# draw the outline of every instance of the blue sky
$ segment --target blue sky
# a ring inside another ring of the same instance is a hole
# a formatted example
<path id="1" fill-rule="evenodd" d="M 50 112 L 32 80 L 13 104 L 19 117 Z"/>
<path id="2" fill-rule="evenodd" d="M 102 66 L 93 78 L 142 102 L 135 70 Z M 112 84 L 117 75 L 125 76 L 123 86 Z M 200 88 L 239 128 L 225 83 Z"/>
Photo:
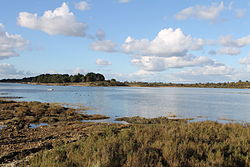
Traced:
<path id="1" fill-rule="evenodd" d="M 186 0 L 182 1 L 158 0 L 157 2 L 141 0 L 95 0 L 79 1 L 45 0 L 41 1 L 35 0 L 9 0 L 1 2 L 0 9 L 0 78 L 17 78 L 37 75 L 43 73 L 66 73 L 73 74 L 77 73 L 98 72 L 103 73 L 108 79 L 113 78 L 124 81 L 139 81 L 188 82 L 215 82 L 245 80 L 250 80 L 250 52 L 249 12 L 250 4 L 246 1 L 230 1 Z"/>

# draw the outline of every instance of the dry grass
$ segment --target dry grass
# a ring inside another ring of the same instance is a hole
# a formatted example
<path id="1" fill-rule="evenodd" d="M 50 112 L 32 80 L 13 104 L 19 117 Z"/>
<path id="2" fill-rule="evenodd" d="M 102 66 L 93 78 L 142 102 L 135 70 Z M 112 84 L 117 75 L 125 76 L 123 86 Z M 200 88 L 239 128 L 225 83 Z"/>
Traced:
<path id="1" fill-rule="evenodd" d="M 216 167 L 233 167 L 237 166 L 250 167 L 250 126 L 246 124 L 221 124 L 209 121 L 203 122 L 197 122 L 189 123 L 185 121 L 170 121 L 164 118 L 160 121 L 148 122 L 143 119 L 143 122 L 139 122 L 137 117 L 137 124 L 133 124 L 129 127 L 124 129 L 120 129 L 106 125 L 102 130 L 95 131 L 87 138 L 74 143 L 60 146 L 50 151 L 46 151 L 38 154 L 30 160 L 29 165 L 33 167 L 47 167 L 51 166 L 56 167 L 106 167 L 163 167 L 167 166 L 176 167 L 205 167 L 209 166 Z"/>

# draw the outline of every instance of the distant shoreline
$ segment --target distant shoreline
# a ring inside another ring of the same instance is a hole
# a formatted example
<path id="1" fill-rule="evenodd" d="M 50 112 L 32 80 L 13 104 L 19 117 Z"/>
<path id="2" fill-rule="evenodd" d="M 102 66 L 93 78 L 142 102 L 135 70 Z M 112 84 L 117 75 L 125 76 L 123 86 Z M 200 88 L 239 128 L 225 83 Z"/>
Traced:
<path id="1" fill-rule="evenodd" d="M 0 83 L 17 83 L 37 85 L 60 86 L 80 86 L 99 87 L 97 86 L 104 87 L 174 87 L 197 88 L 225 88 L 246 89 L 250 89 L 250 82 L 246 81 L 239 80 L 238 82 L 228 82 L 214 83 L 210 82 L 202 83 L 174 83 L 168 82 L 170 83 L 156 82 L 143 82 L 135 81 L 131 82 L 125 81 L 122 82 L 117 80 L 113 78 L 114 79 L 107 80 L 103 74 L 90 72 L 85 75 L 81 74 L 80 73 L 75 75 L 63 74 L 42 74 L 37 76 L 19 79 L 4 79 L 0 80 Z"/>
<path id="2" fill-rule="evenodd" d="M 98 82 L 89 82 L 71 83 L 45 83 L 27 82 L 22 82 L 18 84 L 22 84 L 38 85 L 53 86 L 77 86 L 96 87 L 154 87 L 158 88 L 163 87 L 184 88 L 218 88 L 237 89 L 250 89 L 250 83 L 245 85 L 239 86 L 225 86 L 221 85 L 221 83 L 200 84 L 181 84 L 163 83 L 143 83 L 130 83 L 118 82 L 112 83 L 105 81 L 100 81 Z"/>

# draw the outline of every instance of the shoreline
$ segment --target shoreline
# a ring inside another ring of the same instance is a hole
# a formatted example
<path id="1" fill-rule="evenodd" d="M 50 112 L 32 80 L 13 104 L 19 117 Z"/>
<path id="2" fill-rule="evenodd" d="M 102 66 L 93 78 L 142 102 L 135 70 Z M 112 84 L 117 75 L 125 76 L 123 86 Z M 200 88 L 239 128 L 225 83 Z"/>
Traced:
<path id="1" fill-rule="evenodd" d="M 106 155 L 107 151 L 101 153 L 111 161 L 112 166 L 116 166 L 117 159 L 112 159 L 111 155 L 118 153 L 114 148 L 108 148 L 117 142 L 117 146 L 121 147 L 125 146 L 127 142 L 133 145 L 138 140 L 143 143 L 130 150 L 138 156 L 135 157 L 142 157 L 140 164 L 147 163 L 143 160 L 145 156 L 141 149 L 151 148 L 149 140 L 166 143 L 169 136 L 172 142 L 179 141 L 185 141 L 188 145 L 193 144 L 191 138 L 196 138 L 197 142 L 203 144 L 212 141 L 208 150 L 204 150 L 203 154 L 207 154 L 223 141 L 226 144 L 235 145 L 234 141 L 237 139 L 246 143 L 239 147 L 250 149 L 248 141 L 250 137 L 250 124 L 234 123 L 229 123 L 223 124 L 212 121 L 190 122 L 186 119 L 171 119 L 163 117 L 148 119 L 140 117 L 129 117 L 119 118 L 116 120 L 129 122 L 127 124 L 87 122 L 82 122 L 83 119 L 104 119 L 108 116 L 97 116 L 80 114 L 76 112 L 78 109 L 67 108 L 60 105 L 51 103 L 29 102 L 19 102 L 11 100 L 0 99 L 0 124 L 3 125 L 0 131 L 0 167 L 10 165 L 15 166 L 27 166 L 31 164 L 31 166 L 64 166 L 65 163 L 72 162 L 69 166 L 80 164 L 75 166 L 85 166 L 89 163 L 96 163 L 88 161 L 94 153 L 91 147 L 96 147 L 98 152 L 99 149 L 110 150 L 114 150 L 111 154 Z M 188 161 L 191 157 L 187 157 L 183 159 L 178 159 L 184 155 L 173 157 L 174 155 L 165 156 L 157 151 L 157 155 L 154 159 L 157 161 L 163 158 L 165 162 L 174 164 L 183 161 L 187 164 L 192 163 Z M 82 153 L 72 148 L 81 148 L 90 153 L 87 157 L 82 157 Z M 154 147 L 162 153 L 164 148 L 160 145 Z M 246 164 L 250 163 L 244 159 L 236 160 Z M 175 152 L 184 147 L 177 144 Z M 30 124 L 41 124 L 41 126 L 30 127 Z M 130 152 L 123 155 L 126 161 L 126 156 L 131 156 Z M 167 136 L 159 138 L 160 133 Z M 132 161 L 130 167 L 137 163 Z M 237 163 L 231 161 L 225 157 L 230 163 Z M 48 153 L 50 156 L 44 159 Z M 209 163 L 210 159 L 204 159 Z M 107 160 L 101 160 L 104 164 Z M 185 151 L 178 153 L 182 155 Z M 230 138 L 230 142 L 228 144 L 228 138 Z M 203 145 L 193 149 L 197 149 Z M 245 153 L 241 155 L 245 157 Z M 173 160 L 177 158 L 177 162 Z M 119 163 L 123 163 L 123 159 Z M 72 155 L 72 149 L 74 150 Z M 102 143 L 99 145 L 95 144 Z"/>
<path id="2" fill-rule="evenodd" d="M 26 82 L 28 83 L 23 82 L 21 83 L 16 83 L 14 84 L 19 84 L 36 85 L 53 86 L 72 86 L 89 87 L 127 87 L 150 88 L 205 88 L 222 89 L 250 89 L 250 86 L 246 87 L 215 87 L 197 86 L 177 86 L 179 85 L 171 86 L 167 85 L 161 86 L 146 86 L 138 84 L 130 84 L 125 86 L 113 85 L 102 85 L 103 82 L 90 82 L 72 83 L 38 83 Z M 189 84 L 192 85 L 194 84 Z M 3 81 L 2 83 L 4 83 Z"/>
<path id="3" fill-rule="evenodd" d="M 97 120 L 110 118 L 106 116 L 94 114 L 92 116 L 85 113 L 79 113 L 76 111 L 85 111 L 85 108 L 69 108 L 58 104 L 52 103 L 14 101 L 10 99 L 0 99 L 0 162 L 0 166 L 4 166 L 4 164 L 15 163 L 31 155 L 44 150 L 49 150 L 59 143 L 69 143 L 77 141 L 91 133 L 92 129 L 97 127 L 101 128 L 106 123 L 88 122 L 82 122 L 82 120 Z M 109 126 L 122 127 L 128 125 L 121 125 L 109 123 Z"/>

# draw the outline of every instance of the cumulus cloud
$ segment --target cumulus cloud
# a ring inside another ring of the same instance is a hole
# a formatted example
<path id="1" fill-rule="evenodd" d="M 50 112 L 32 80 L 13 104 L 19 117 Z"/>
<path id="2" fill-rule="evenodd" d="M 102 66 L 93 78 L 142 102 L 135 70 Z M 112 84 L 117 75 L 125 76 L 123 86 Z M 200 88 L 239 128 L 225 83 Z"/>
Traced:
<path id="1" fill-rule="evenodd" d="M 107 66 L 112 64 L 112 63 L 106 60 L 102 59 L 96 59 L 96 64 L 102 66 Z"/>
<path id="2" fill-rule="evenodd" d="M 190 18 L 190 17 L 195 18 L 209 20 L 216 20 L 222 11 L 226 9 L 223 2 L 219 2 L 221 3 L 213 3 L 209 6 L 198 5 L 189 7 L 182 10 L 175 15 L 175 18 L 179 20 L 182 20 Z"/>
<path id="3" fill-rule="evenodd" d="M 19 55 L 17 52 L 17 50 L 22 50 L 27 46 L 28 42 L 24 39 L 23 39 L 21 35 L 11 34 L 10 34 L 4 30 L 4 27 L 1 23 L 0 26 L 0 59 L 3 59 L 16 56 L 20 56 Z"/>
<path id="4" fill-rule="evenodd" d="M 80 2 L 75 4 L 75 8 L 82 11 L 89 10 L 90 8 L 89 2 L 88 4 L 86 1 L 82 1 Z"/>
<path id="5" fill-rule="evenodd" d="M 234 69 L 223 64 L 220 63 L 216 63 L 212 65 L 208 65 L 201 67 L 190 69 L 175 73 L 174 76 L 178 78 L 179 78 L 180 81 L 191 82 L 223 82 L 227 80 L 231 80 L 235 72 Z"/>
<path id="6" fill-rule="evenodd" d="M 235 56 L 233 55 L 238 55 L 242 52 L 241 51 L 239 48 L 231 47 L 222 47 L 224 48 L 220 48 L 217 52 L 219 54 L 230 55 Z"/>
<path id="7" fill-rule="evenodd" d="M 159 81 L 164 81 L 163 78 L 164 78 L 160 73 L 147 71 L 142 70 L 138 70 L 138 71 L 131 73 L 132 72 L 128 73 L 108 73 L 105 75 L 106 77 L 112 79 L 110 78 L 114 78 L 120 81 L 145 81 L 149 82 L 150 81 L 154 82 Z"/>
<path id="8" fill-rule="evenodd" d="M 23 77 L 28 75 L 32 75 L 30 73 L 22 71 L 17 70 L 15 67 L 15 66 L 12 65 L 7 63 L 4 63 L 0 64 L 0 78 L 18 78 Z"/>
<path id="9" fill-rule="evenodd" d="M 57 34 L 68 36 L 78 36 L 82 37 L 85 36 L 85 31 L 87 26 L 85 23 L 79 22 L 76 19 L 75 15 L 71 12 L 70 11 L 68 5 L 64 3 L 59 7 L 52 11 L 50 10 L 44 12 L 43 16 L 39 17 L 35 12 L 35 14 L 26 12 L 20 12 L 18 18 L 17 17 L 17 22 L 20 26 L 32 29 L 40 30 L 49 34 L 50 35 L 59 35 Z"/>
<path id="10" fill-rule="evenodd" d="M 184 34 L 181 29 L 174 29 L 170 28 L 161 30 L 153 40 L 145 39 L 135 39 L 131 37 L 127 37 L 122 47 L 123 52 L 129 54 L 133 55 L 131 61 L 131 63 L 137 66 L 144 71 L 159 72 L 164 71 L 170 68 L 176 68 L 193 67 L 200 66 L 211 65 L 215 64 L 215 61 L 205 56 L 194 56 L 188 52 L 193 51 L 201 50 L 206 43 L 204 39 L 198 38 L 193 38 L 192 36 Z"/>
<path id="11" fill-rule="evenodd" d="M 102 30 L 97 30 L 95 36 L 95 38 L 92 38 L 96 40 L 95 42 L 91 43 L 90 48 L 91 49 L 96 51 L 109 52 L 109 53 L 112 52 L 116 52 L 116 46 L 118 46 L 114 42 L 110 40 L 106 40 L 106 33 Z"/>
<path id="12" fill-rule="evenodd" d="M 163 71 L 169 68 L 181 68 L 188 67 L 201 66 L 205 65 L 214 64 L 215 62 L 211 59 L 205 56 L 201 56 L 197 57 L 192 55 L 187 55 L 183 57 L 161 57 L 143 56 L 139 56 L 132 59 L 131 62 L 136 65 L 140 67 L 145 71 Z"/>
<path id="13" fill-rule="evenodd" d="M 238 79 L 243 77 L 235 75 L 239 74 L 232 68 L 220 63 L 214 63 L 214 64 L 202 66 L 203 67 L 195 67 L 191 69 L 186 69 L 182 71 L 178 72 L 158 73 L 160 72 L 150 71 L 140 70 L 133 73 L 126 74 L 118 73 L 112 74 L 108 74 L 109 78 L 117 78 L 118 80 L 129 81 L 145 81 L 150 82 L 150 81 L 154 82 L 158 81 L 159 82 L 183 82 L 181 83 L 188 82 L 194 83 L 201 82 L 203 83 L 208 82 L 221 82 L 230 81 L 233 79 Z M 244 75 L 249 77 L 249 73 L 248 75 Z"/>
<path id="14" fill-rule="evenodd" d="M 181 29 L 174 29 L 170 28 L 168 29 L 164 29 L 159 32 L 155 38 L 151 41 L 147 39 L 142 39 L 138 40 L 131 37 L 127 37 L 127 38 L 122 46 L 123 51 L 126 53 L 134 54 L 138 55 L 151 56 L 169 57 L 176 56 L 185 56 L 189 49 L 190 50 L 197 50 L 201 49 L 204 44 L 204 40 L 202 39 L 193 38 L 189 35 L 185 35 L 182 31 Z"/>
<path id="15" fill-rule="evenodd" d="M 115 50 L 116 44 L 110 40 L 100 40 L 102 41 L 97 41 L 92 43 L 90 46 L 91 49 L 96 51 L 111 52 L 115 52 Z"/>
<path id="16" fill-rule="evenodd" d="M 219 41 L 219 45 L 220 44 L 224 46 L 231 47 L 243 47 L 250 44 L 250 35 L 236 39 L 233 39 L 232 36 L 228 35 L 229 36 L 224 36 L 220 37 Z"/>

